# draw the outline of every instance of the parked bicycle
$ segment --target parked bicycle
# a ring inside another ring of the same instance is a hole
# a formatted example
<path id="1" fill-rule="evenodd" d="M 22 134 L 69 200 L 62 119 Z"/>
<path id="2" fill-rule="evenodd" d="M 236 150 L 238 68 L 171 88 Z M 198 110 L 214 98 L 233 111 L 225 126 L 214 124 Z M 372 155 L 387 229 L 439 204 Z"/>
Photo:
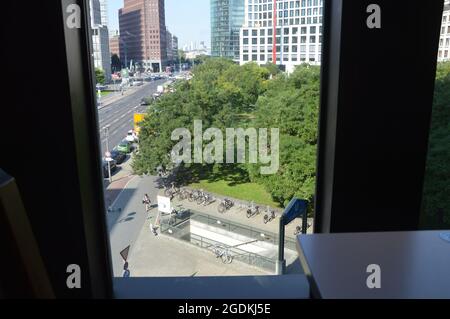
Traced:
<path id="1" fill-rule="evenodd" d="M 189 202 L 192 202 L 197 201 L 197 200 L 201 195 L 203 192 L 202 190 L 193 190 L 190 194 L 188 198 Z"/>
<path id="2" fill-rule="evenodd" d="M 263 218 L 264 224 L 266 224 L 271 221 L 275 219 L 276 215 L 274 210 L 271 210 L 269 206 L 267 206 L 266 213 Z"/>
<path id="3" fill-rule="evenodd" d="M 168 170 L 164 168 L 161 167 L 157 169 L 157 173 L 159 177 L 163 178 L 167 178 L 170 174 L 171 173 L 170 170 Z"/>
<path id="4" fill-rule="evenodd" d="M 213 202 L 213 197 L 209 194 L 205 192 L 202 191 L 199 197 L 197 198 L 196 203 L 199 205 L 207 206 L 208 205 L 212 202 Z"/>
<path id="5" fill-rule="evenodd" d="M 294 235 L 296 236 L 302 233 L 302 228 L 301 226 L 297 226 L 295 232 L 294 230 Z M 309 223 L 308 223 L 307 225 L 307 229 L 308 229 L 313 225 Z"/>
<path id="6" fill-rule="evenodd" d="M 248 219 L 256 215 L 260 214 L 259 207 L 260 206 L 255 206 L 254 202 L 252 202 L 249 208 L 248 207 L 246 214 Z"/>
<path id="7" fill-rule="evenodd" d="M 226 198 L 221 201 L 222 202 L 218 205 L 218 209 L 217 207 L 219 213 L 223 213 L 228 210 L 232 208 L 231 207 L 235 206 L 234 205 L 233 201 L 230 200 Z"/>
<path id="8" fill-rule="evenodd" d="M 174 182 L 172 182 L 171 185 L 171 187 L 167 187 L 167 185 L 164 186 L 165 190 L 164 191 L 164 195 L 171 198 L 181 190 L 177 187 L 176 187 Z"/>
<path id="9" fill-rule="evenodd" d="M 214 254 L 215 254 L 216 258 L 221 258 L 222 262 L 225 264 L 229 264 L 232 262 L 233 258 L 228 249 L 224 247 L 219 245 L 215 245 L 212 249 Z"/>
<path id="10" fill-rule="evenodd" d="M 186 189 L 183 189 L 177 193 L 177 196 L 178 200 L 182 201 L 183 200 L 188 199 L 191 195 L 191 191 L 190 191 Z"/>

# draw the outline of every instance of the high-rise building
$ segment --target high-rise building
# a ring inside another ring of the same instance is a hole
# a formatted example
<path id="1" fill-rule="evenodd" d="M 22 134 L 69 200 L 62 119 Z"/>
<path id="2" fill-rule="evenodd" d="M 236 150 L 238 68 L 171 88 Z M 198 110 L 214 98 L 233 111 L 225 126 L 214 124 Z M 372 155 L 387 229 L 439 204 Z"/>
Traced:
<path id="1" fill-rule="evenodd" d="M 174 35 L 172 37 L 172 49 L 174 61 L 175 62 L 177 63 L 179 59 L 178 46 L 178 37 Z"/>
<path id="2" fill-rule="evenodd" d="M 164 0 L 124 0 L 124 7 L 119 10 L 119 23 L 121 39 L 120 42 L 120 54 L 122 59 L 129 67 L 131 59 L 132 60 L 146 70 L 151 70 L 155 72 L 162 72 L 167 64 L 167 36 L 165 22 L 165 11 Z"/>
<path id="3" fill-rule="evenodd" d="M 111 78 L 111 61 L 109 43 L 109 39 L 107 15 L 107 4 L 106 0 L 90 0 L 90 10 L 91 20 L 92 36 L 93 52 L 94 64 L 96 68 L 102 69 L 105 73 L 105 77 L 108 82 Z"/>
<path id="4" fill-rule="evenodd" d="M 110 33 L 109 45 L 110 51 L 111 56 L 115 54 L 119 57 L 120 57 L 120 36 L 118 30 L 115 31 L 111 32 Z"/>
<path id="5" fill-rule="evenodd" d="M 450 61 L 450 56 L 449 52 L 450 48 L 450 1 L 446 0 L 444 3 L 443 15 L 441 28 L 439 44 L 438 59 L 439 62 Z"/>
<path id="6" fill-rule="evenodd" d="M 211 55 L 215 57 L 223 57 L 230 58 L 236 61 L 239 61 L 239 32 L 244 23 L 244 17 L 245 7 L 244 9 L 245 0 L 211 0 L 210 4 L 211 16 Z"/>
<path id="7" fill-rule="evenodd" d="M 173 36 L 171 32 L 167 29 L 166 30 L 166 41 L 167 49 L 166 47 L 167 57 L 167 64 L 169 65 L 173 64 L 173 60 L 174 58 L 172 46 L 173 44 Z"/>
<path id="8" fill-rule="evenodd" d="M 257 5 L 255 0 L 245 0 L 245 22 L 240 32 L 240 63 L 243 64 L 251 61 L 261 64 L 271 62 L 284 66 L 287 72 L 292 72 L 296 65 L 304 63 L 319 65 L 321 60 L 322 32 L 323 0 L 275 0 L 259 1 Z"/>

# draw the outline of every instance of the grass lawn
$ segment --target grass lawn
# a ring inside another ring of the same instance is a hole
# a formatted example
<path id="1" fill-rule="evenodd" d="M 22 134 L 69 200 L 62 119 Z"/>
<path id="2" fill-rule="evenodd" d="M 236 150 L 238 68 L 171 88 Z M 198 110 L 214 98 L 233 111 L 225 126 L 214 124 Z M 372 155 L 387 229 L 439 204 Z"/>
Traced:
<path id="1" fill-rule="evenodd" d="M 101 91 L 101 96 L 103 97 L 108 95 L 112 93 L 111 91 Z"/>
<path id="2" fill-rule="evenodd" d="M 225 196 L 248 201 L 254 201 L 256 204 L 267 205 L 274 207 L 279 207 L 279 205 L 273 201 L 270 195 L 264 188 L 264 187 L 258 184 L 249 182 L 235 185 L 231 186 L 228 182 L 224 180 L 213 182 L 206 180 L 200 180 L 199 182 L 188 185 L 193 188 L 206 190 L 205 191 Z"/>
<path id="3" fill-rule="evenodd" d="M 222 165 L 221 169 L 219 171 L 215 171 L 210 167 L 197 167 L 189 169 L 187 173 L 182 173 L 179 179 L 186 183 L 187 180 L 187 186 L 197 189 L 202 189 L 208 192 L 224 196 L 247 201 L 253 201 L 257 204 L 264 205 L 268 205 L 274 207 L 280 207 L 280 205 L 272 200 L 271 195 L 266 191 L 262 185 L 250 182 L 246 171 L 233 165 L 227 166 Z"/>

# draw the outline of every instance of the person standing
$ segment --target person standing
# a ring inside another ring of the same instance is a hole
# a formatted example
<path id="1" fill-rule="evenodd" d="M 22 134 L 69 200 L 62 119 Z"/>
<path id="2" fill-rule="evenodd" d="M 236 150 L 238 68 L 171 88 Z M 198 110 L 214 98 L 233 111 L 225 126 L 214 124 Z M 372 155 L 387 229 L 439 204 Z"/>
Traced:
<path id="1" fill-rule="evenodd" d="M 126 278 L 130 277 L 130 271 L 128 267 L 129 267 L 128 262 L 125 262 L 124 266 L 123 277 Z"/>

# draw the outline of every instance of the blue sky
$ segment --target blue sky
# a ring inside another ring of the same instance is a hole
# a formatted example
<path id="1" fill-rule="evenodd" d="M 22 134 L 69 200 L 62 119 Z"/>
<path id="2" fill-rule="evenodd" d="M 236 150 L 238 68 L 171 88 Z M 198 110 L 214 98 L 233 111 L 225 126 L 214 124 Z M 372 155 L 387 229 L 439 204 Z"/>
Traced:
<path id="1" fill-rule="evenodd" d="M 179 38 L 179 45 L 182 49 L 183 45 L 188 44 L 192 41 L 198 43 L 203 40 L 208 46 L 210 43 L 210 0 L 165 0 L 166 12 L 166 24 L 169 30 Z M 118 24 L 118 9 L 123 7 L 123 0 L 108 0 L 108 12 L 109 26 L 110 30 L 119 29 Z"/>

